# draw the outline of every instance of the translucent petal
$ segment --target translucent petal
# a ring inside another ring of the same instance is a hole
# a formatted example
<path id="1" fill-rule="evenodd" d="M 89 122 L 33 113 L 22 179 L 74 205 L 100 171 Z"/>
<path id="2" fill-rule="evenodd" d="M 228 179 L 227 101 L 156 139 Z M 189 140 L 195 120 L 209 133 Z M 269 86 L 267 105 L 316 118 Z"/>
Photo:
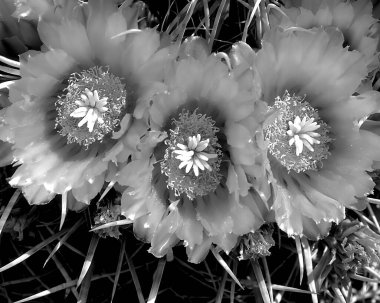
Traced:
<path id="1" fill-rule="evenodd" d="M 204 167 L 210 171 L 212 171 L 212 167 L 205 161 L 201 160 L 203 164 Z"/>
<path id="2" fill-rule="evenodd" d="M 197 165 L 195 164 L 193 164 L 192 168 L 193 166 L 193 169 L 195 176 L 199 176 L 199 170 Z"/>
<path id="3" fill-rule="evenodd" d="M 73 117 L 77 118 L 86 116 L 87 112 L 88 112 L 88 108 L 86 107 L 80 107 L 75 110 L 75 111 L 70 114 L 71 117 Z"/>
<path id="4" fill-rule="evenodd" d="M 187 165 L 189 163 L 186 161 L 184 161 L 180 163 L 179 168 L 180 169 L 181 169 Z"/>
<path id="5" fill-rule="evenodd" d="M 82 127 L 88 120 L 90 116 L 89 113 L 90 109 L 86 114 L 86 116 L 78 123 L 78 127 Z"/>
<path id="6" fill-rule="evenodd" d="M 303 150 L 303 144 L 302 140 L 297 136 L 299 135 L 295 135 L 294 140 L 295 138 L 296 154 L 297 156 L 301 154 Z"/>
<path id="7" fill-rule="evenodd" d="M 193 165 L 193 160 L 191 160 L 188 162 L 187 163 L 186 170 L 185 168 L 186 173 L 190 173 L 189 172 L 191 169 Z"/>
<path id="8" fill-rule="evenodd" d="M 199 156 L 201 156 L 201 155 L 208 158 L 209 159 L 217 158 L 219 156 L 216 154 L 212 154 L 203 152 L 199 152 L 201 153 L 198 153 L 198 155 L 201 159 L 205 159 Z"/>
<path id="9" fill-rule="evenodd" d="M 195 136 L 191 137 L 189 137 L 188 140 L 188 148 L 192 150 L 196 148 L 197 144 Z"/>
<path id="10" fill-rule="evenodd" d="M 195 150 L 199 152 L 204 150 L 209 144 L 209 139 L 203 141 L 200 141 L 198 144 Z"/>
<path id="11" fill-rule="evenodd" d="M 308 132 L 316 130 L 320 128 L 320 125 L 317 125 L 315 121 L 314 123 L 308 124 L 305 125 L 302 129 L 303 132 Z"/>
<path id="12" fill-rule="evenodd" d="M 302 140 L 303 138 L 305 143 L 305 140 L 311 144 L 315 143 L 314 142 L 314 140 L 307 134 L 300 134 L 299 136 Z"/>
<path id="13" fill-rule="evenodd" d="M 89 132 L 92 132 L 93 130 L 98 117 L 97 113 L 92 108 L 92 112 L 90 108 L 89 112 L 89 116 L 88 120 L 87 125 Z"/>
<path id="14" fill-rule="evenodd" d="M 94 99 L 98 101 L 99 99 L 98 91 L 96 90 L 95 89 L 93 96 L 94 94 Z"/>
<path id="15" fill-rule="evenodd" d="M 304 141 L 303 142 L 303 143 L 310 151 L 314 151 L 314 148 L 308 143 L 310 142 Z"/>
<path id="16" fill-rule="evenodd" d="M 74 104 L 76 104 L 81 107 L 87 106 L 86 105 L 86 103 L 82 101 L 78 100 L 74 102 L 76 103 Z"/>
<path id="17" fill-rule="evenodd" d="M 182 155 L 186 155 L 191 156 L 193 155 L 193 151 L 183 150 L 175 150 L 172 152 L 178 154 Z"/>
<path id="18" fill-rule="evenodd" d="M 177 142 L 177 146 L 183 150 L 186 151 L 188 151 L 188 147 L 185 145 L 178 143 Z"/>
<path id="19" fill-rule="evenodd" d="M 195 166 L 196 165 L 199 169 L 204 170 L 204 166 L 200 160 L 196 157 L 194 159 Z"/>
<path id="20" fill-rule="evenodd" d="M 209 158 L 205 155 L 202 153 L 198 153 L 197 156 L 199 159 L 206 161 L 208 161 Z"/>
<path id="21" fill-rule="evenodd" d="M 92 96 L 87 100 L 89 100 L 89 104 L 91 107 L 95 107 L 96 103 L 96 99 Z"/>
<path id="22" fill-rule="evenodd" d="M 307 134 L 311 137 L 320 137 L 321 135 L 319 133 L 313 132 L 308 132 Z"/>
<path id="23" fill-rule="evenodd" d="M 181 160 L 183 162 L 187 162 L 191 160 L 192 158 L 191 156 L 183 155 L 179 155 L 174 158 Z"/>

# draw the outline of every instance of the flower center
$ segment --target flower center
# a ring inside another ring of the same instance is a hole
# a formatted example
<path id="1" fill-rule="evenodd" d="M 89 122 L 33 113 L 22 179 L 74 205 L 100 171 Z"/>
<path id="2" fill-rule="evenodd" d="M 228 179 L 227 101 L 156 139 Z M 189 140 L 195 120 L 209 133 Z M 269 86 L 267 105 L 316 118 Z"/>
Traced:
<path id="1" fill-rule="evenodd" d="M 270 154 L 278 160 L 288 171 L 293 170 L 297 172 L 303 172 L 309 170 L 317 170 L 321 165 L 322 160 L 329 156 L 329 144 L 332 140 L 329 136 L 329 127 L 319 116 L 317 109 L 313 108 L 306 100 L 294 95 L 292 96 L 286 91 L 282 99 L 277 96 L 274 105 L 269 109 L 274 112 L 275 117 L 268 126 L 264 129 L 265 137 L 268 143 L 268 147 Z"/>
<path id="2" fill-rule="evenodd" d="M 57 114 L 56 121 L 56 128 L 61 135 L 67 137 L 67 142 L 71 144 L 75 142 L 86 147 L 97 141 L 102 142 L 105 136 L 118 128 L 121 117 L 125 113 L 127 93 L 119 78 L 109 72 L 107 68 L 97 66 L 79 73 L 73 73 L 68 80 L 68 85 L 63 91 L 67 93 L 59 96 L 56 105 Z"/>
<path id="3" fill-rule="evenodd" d="M 179 149 L 173 151 L 177 154 L 176 159 L 179 159 L 181 162 L 179 166 L 180 169 L 186 166 L 186 173 L 189 173 L 192 167 L 195 176 L 199 177 L 199 170 L 205 170 L 205 168 L 210 171 L 212 171 L 212 167 L 207 163 L 210 159 L 219 157 L 217 154 L 210 154 L 203 151 L 208 147 L 209 143 L 209 139 L 201 141 L 201 135 L 197 133 L 197 136 L 193 136 L 188 138 L 188 144 L 186 145 L 177 142 L 177 146 Z"/>
<path id="4" fill-rule="evenodd" d="M 221 174 L 219 173 L 222 155 L 216 134 L 220 130 L 215 126 L 215 121 L 205 115 L 199 114 L 195 111 L 191 114 L 187 111 L 183 111 L 179 116 L 178 120 L 173 119 L 173 129 L 170 129 L 169 139 L 165 141 L 166 147 L 164 159 L 161 163 L 161 171 L 168 177 L 167 184 L 168 188 L 174 190 L 175 195 L 179 196 L 184 193 L 192 200 L 197 196 L 203 196 L 215 190 L 220 182 Z"/>

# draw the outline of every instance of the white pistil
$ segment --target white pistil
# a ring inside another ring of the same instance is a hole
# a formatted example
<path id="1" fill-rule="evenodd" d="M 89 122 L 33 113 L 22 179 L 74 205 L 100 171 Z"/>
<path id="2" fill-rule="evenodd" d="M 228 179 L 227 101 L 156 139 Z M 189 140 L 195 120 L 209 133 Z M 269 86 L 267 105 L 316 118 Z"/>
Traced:
<path id="1" fill-rule="evenodd" d="M 289 121 L 289 129 L 287 132 L 288 136 L 291 137 L 289 141 L 289 145 L 291 146 L 295 143 L 296 151 L 296 155 L 299 156 L 303 151 L 304 144 L 310 151 L 314 151 L 312 145 L 321 143 L 314 138 L 320 137 L 320 133 L 313 132 L 321 127 L 315 121 L 314 123 L 314 118 L 308 119 L 305 115 L 301 121 L 300 116 L 296 116 L 294 122 Z"/>
<path id="2" fill-rule="evenodd" d="M 195 176 L 199 176 L 199 169 L 203 171 L 205 168 L 210 171 L 212 171 L 211 166 L 207 162 L 209 159 L 218 157 L 218 154 L 211 154 L 203 152 L 209 144 L 209 139 L 201 141 L 201 135 L 197 133 L 197 136 L 193 136 L 188 138 L 188 142 L 187 146 L 183 144 L 178 143 L 177 146 L 179 149 L 174 151 L 174 153 L 178 154 L 175 159 L 179 159 L 181 162 L 179 166 L 180 170 L 181 169 L 186 166 L 185 172 L 188 174 L 192 167 L 195 175 Z"/>
<path id="3" fill-rule="evenodd" d="M 107 112 L 108 108 L 104 106 L 107 104 L 108 97 L 104 97 L 100 100 L 97 89 L 93 92 L 86 88 L 85 91 L 86 94 L 81 94 L 81 100 L 74 101 L 79 107 L 75 111 L 70 114 L 71 117 L 78 118 L 84 118 L 78 123 L 78 127 L 80 127 L 87 123 L 87 125 L 89 132 L 92 132 L 94 128 L 96 122 L 101 124 L 105 122 L 102 117 L 102 113 Z"/>

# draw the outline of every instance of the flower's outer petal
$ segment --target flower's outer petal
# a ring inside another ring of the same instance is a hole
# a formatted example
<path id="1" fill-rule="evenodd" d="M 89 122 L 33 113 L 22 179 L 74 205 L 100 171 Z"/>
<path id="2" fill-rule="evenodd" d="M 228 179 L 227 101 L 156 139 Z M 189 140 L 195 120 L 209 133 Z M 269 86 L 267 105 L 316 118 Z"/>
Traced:
<path id="1" fill-rule="evenodd" d="M 11 164 L 13 160 L 12 147 L 13 146 L 9 143 L 0 141 L 0 156 L 1 154 L 0 161 L 0 167 L 6 166 Z M 0 125 L 1 127 L 1 123 Z"/>
<path id="2" fill-rule="evenodd" d="M 133 114 L 136 119 L 142 119 L 145 117 L 144 116 L 148 115 L 148 110 L 151 110 L 151 106 L 152 100 L 155 104 L 160 95 L 160 93 L 164 93 L 167 88 L 167 86 L 163 83 L 159 82 L 155 82 L 147 86 L 144 86 L 141 94 L 136 103 L 137 103 L 134 111 Z M 162 122 L 163 118 L 161 117 L 161 113 L 157 113 L 159 116 L 158 120 Z"/>
<path id="3" fill-rule="evenodd" d="M 241 41 L 236 43 L 232 46 L 229 56 L 230 55 L 231 64 L 233 69 L 240 65 L 245 66 L 252 66 L 253 64 L 254 56 L 254 52 L 250 46 L 246 43 Z"/>
<path id="4" fill-rule="evenodd" d="M 74 211 L 79 212 L 88 207 L 88 204 L 83 202 L 81 202 L 74 198 L 74 197 L 71 190 L 67 194 L 67 205 L 68 209 Z"/>
<path id="5" fill-rule="evenodd" d="M 219 190 L 214 194 L 210 194 L 202 199 L 197 197 L 197 217 L 208 232 L 210 236 L 215 236 L 219 239 L 224 239 L 228 233 L 229 234 L 242 235 L 252 230 L 257 226 L 262 224 L 262 221 L 258 222 L 256 217 L 247 206 L 238 202 L 234 195 L 229 195 L 223 190 Z"/>
<path id="6" fill-rule="evenodd" d="M 152 167 L 150 163 L 145 159 L 140 159 L 142 160 L 138 160 L 132 161 L 125 166 L 118 174 L 117 182 L 122 185 L 126 186 L 137 187 L 143 179 L 144 180 L 148 178 L 150 178 Z"/>
<path id="7" fill-rule="evenodd" d="M 299 174 L 296 178 L 300 185 L 301 193 L 304 193 L 307 202 L 300 205 L 295 205 L 295 207 L 303 211 L 303 212 L 307 217 L 311 217 L 317 223 L 321 221 L 339 222 L 344 219 L 345 215 L 345 211 L 344 207 L 341 202 L 331 198 L 327 196 L 318 190 L 313 188 L 312 184 L 308 184 Z M 312 209 L 305 209 L 309 207 Z M 320 214 L 320 217 L 317 215 Z"/>
<path id="8" fill-rule="evenodd" d="M 334 152 L 324 163 L 324 169 L 317 174 L 312 172 L 308 173 L 313 183 L 320 191 L 325 193 L 343 203 L 348 207 L 355 207 L 358 201 L 355 197 L 361 197 L 372 192 L 374 184 L 367 172 L 372 170 L 373 161 L 379 160 L 380 137 L 363 129 L 355 132 L 350 132 L 349 127 L 346 127 L 346 132 L 339 141 L 334 142 Z M 341 191 L 337 190 L 337 184 L 345 184 L 345 191 Z"/>
<path id="9" fill-rule="evenodd" d="M 146 133 L 145 133 L 144 137 L 141 137 L 140 143 L 138 146 L 138 148 L 140 152 L 135 155 L 136 159 L 145 159 L 150 156 L 153 152 L 155 147 L 161 142 L 165 140 L 167 137 L 167 132 L 163 131 L 164 132 L 158 131 L 150 131 Z"/>
<path id="10" fill-rule="evenodd" d="M 138 27 L 138 23 L 140 16 L 140 9 L 141 11 L 140 3 L 131 3 L 134 1 L 127 0 L 122 3 L 119 9 L 121 9 L 124 16 L 127 22 L 127 28 L 130 29 L 137 29 Z"/>
<path id="11" fill-rule="evenodd" d="M 251 223 L 251 230 L 256 230 L 260 228 L 260 226 L 266 222 L 270 222 L 272 221 L 268 218 L 270 217 L 270 213 L 268 205 L 265 204 L 267 200 L 262 198 L 258 193 L 253 190 L 250 190 L 248 195 L 243 197 L 240 197 L 239 204 L 248 208 L 250 212 L 254 215 L 254 219 Z"/>
<path id="12" fill-rule="evenodd" d="M 303 217 L 303 235 L 312 240 L 315 241 L 319 240 L 324 237 L 328 235 L 332 225 L 332 222 L 320 221 L 322 222 L 316 223 L 314 220 L 307 217 Z"/>
<path id="13" fill-rule="evenodd" d="M 76 200 L 86 204 L 89 205 L 92 199 L 99 193 L 103 186 L 105 178 L 105 173 L 100 174 L 102 175 L 98 175 L 93 178 L 89 181 L 84 181 L 82 186 L 77 187 L 73 188 L 72 193 L 74 197 Z"/>
<path id="14" fill-rule="evenodd" d="M 236 123 L 231 123 L 227 125 L 226 126 L 226 131 L 227 141 L 229 145 L 234 147 L 241 148 L 245 147 L 246 146 L 251 142 L 253 141 L 252 138 L 250 131 L 240 124 Z"/>
<path id="15" fill-rule="evenodd" d="M 202 226 L 196 217 L 196 212 L 193 203 L 189 199 L 185 199 L 182 206 L 179 209 L 183 222 L 179 229 L 178 228 L 177 234 L 178 238 L 183 240 L 187 242 L 186 246 L 192 249 L 197 245 L 201 245 L 204 240 L 203 237 L 203 230 Z"/>
<path id="16" fill-rule="evenodd" d="M 160 179 L 156 187 L 151 187 L 152 173 L 153 166 L 145 159 L 133 161 L 124 167 L 118 174 L 119 176 L 117 180 L 120 184 L 124 184 L 129 186 L 127 190 L 123 193 L 121 204 L 121 214 L 134 221 L 134 230 L 136 237 L 144 241 L 149 242 L 151 241 L 157 228 L 161 221 L 166 210 L 165 188 L 159 187 L 163 185 Z"/>
<path id="17" fill-rule="evenodd" d="M 228 194 L 227 194 L 221 190 L 219 192 L 211 193 L 205 197 L 201 198 L 196 197 L 197 205 L 196 209 L 197 211 L 197 216 L 203 226 L 210 236 L 231 233 L 233 227 L 233 223 L 232 219 L 230 215 L 231 207 L 229 200 Z"/>
<path id="18" fill-rule="evenodd" d="M 140 66 L 139 70 L 136 75 L 137 79 L 139 79 L 143 82 L 147 83 L 143 89 L 148 91 L 152 89 L 156 92 L 158 91 L 154 86 L 161 84 L 159 81 L 163 80 L 166 73 L 170 70 L 170 66 L 174 60 L 176 52 L 174 45 L 157 50 L 154 54 L 153 54 Z"/>
<path id="19" fill-rule="evenodd" d="M 155 231 L 153 237 L 151 241 L 151 247 L 148 251 L 157 257 L 164 257 L 167 253 L 179 240 L 176 234 L 177 229 L 183 224 L 182 219 L 176 206 L 175 209 L 170 211 L 170 213 L 160 222 Z"/>
<path id="20" fill-rule="evenodd" d="M 331 124 L 335 122 L 338 124 L 343 120 L 359 121 L 364 118 L 374 113 L 380 112 L 380 92 L 375 91 L 371 90 L 356 96 L 351 96 L 348 100 L 344 100 L 344 102 L 340 102 L 336 104 L 332 104 L 328 109 L 320 111 L 321 113 Z"/>
<path id="21" fill-rule="evenodd" d="M 220 248 L 221 248 L 228 254 L 230 253 L 232 249 L 236 246 L 236 244 L 238 241 L 238 237 L 237 235 L 233 233 L 228 233 L 230 234 L 223 234 L 215 236 L 212 237 L 213 243 L 217 244 Z"/>
<path id="22" fill-rule="evenodd" d="M 46 20 L 42 19 L 38 25 L 38 31 L 43 42 L 47 46 L 51 49 L 59 49 L 63 50 L 83 66 L 90 67 L 94 65 L 93 62 L 94 55 L 89 41 L 87 35 L 85 25 L 79 21 L 74 19 L 69 19 L 63 18 L 60 23 L 47 22 Z"/>
<path id="23" fill-rule="evenodd" d="M 128 219 L 133 220 L 147 214 L 147 212 L 148 212 L 144 203 L 145 201 L 141 196 L 137 194 L 132 190 L 124 190 L 122 195 L 121 204 L 121 214 L 127 218 Z"/>
<path id="24" fill-rule="evenodd" d="M 227 181 L 226 182 L 227 187 L 229 191 L 229 193 L 235 193 L 237 198 L 238 195 L 245 196 L 248 194 L 248 191 L 251 186 L 248 182 L 244 169 L 240 166 L 235 166 L 231 164 L 229 164 Z"/>
<path id="25" fill-rule="evenodd" d="M 145 122 L 135 120 L 132 122 L 130 115 L 126 115 L 121 122 L 121 126 L 120 130 L 113 135 L 113 139 L 115 139 L 120 136 L 121 136 L 117 143 L 113 147 L 106 151 L 104 156 L 103 161 L 112 161 L 115 163 L 126 163 L 129 157 L 138 152 L 138 145 L 141 143 L 140 140 L 145 133 L 147 128 Z M 130 124 L 129 128 L 126 127 Z"/>
<path id="26" fill-rule="evenodd" d="M 232 161 L 236 164 L 249 165 L 254 165 L 254 158 L 258 152 L 256 147 L 254 146 L 251 132 L 245 127 L 238 123 L 228 123 L 225 128 L 225 132 L 227 137 L 227 141 L 230 146 L 230 152 Z"/>
<path id="27" fill-rule="evenodd" d="M 236 148 L 232 146 L 231 146 L 229 150 L 230 150 L 231 157 L 234 163 L 239 164 L 245 166 L 250 166 L 255 164 L 255 156 L 256 158 L 258 152 L 252 144 L 248 144 L 243 148 Z"/>
<path id="28" fill-rule="evenodd" d="M 46 74 L 42 74 L 37 77 L 28 77 L 22 78 L 16 82 L 9 94 L 11 103 L 15 103 L 18 102 L 24 98 L 29 101 L 35 97 L 38 99 L 36 106 L 39 109 L 32 109 L 34 103 L 23 105 L 30 110 L 39 110 L 41 116 L 44 105 L 42 102 L 47 102 L 46 107 L 52 107 L 52 99 L 46 98 L 46 95 L 52 94 L 56 89 L 61 87 L 60 82 L 54 78 Z M 21 106 L 19 103 L 17 106 Z M 23 101 L 19 102 L 22 103 Z M 27 116 L 23 117 L 26 118 Z"/>
<path id="29" fill-rule="evenodd" d="M 93 48 L 96 55 L 101 58 L 103 54 L 97 53 L 105 50 L 108 40 L 105 34 L 107 27 L 108 18 L 109 18 L 117 11 L 117 7 L 115 1 L 99 0 L 90 0 L 88 3 L 88 15 L 86 25 L 88 39 L 92 48 Z M 126 25 L 122 28 L 125 29 Z"/>
<path id="30" fill-rule="evenodd" d="M 125 35 L 114 37 L 117 35 L 123 33 L 128 29 L 127 25 L 128 21 L 125 17 L 122 9 L 118 10 L 116 4 L 112 1 L 102 0 L 100 1 L 89 1 L 88 10 L 88 15 L 86 27 L 89 40 L 92 47 L 97 58 L 101 60 L 104 65 L 109 65 L 113 71 L 118 75 L 121 71 L 120 64 L 122 51 L 124 47 L 123 43 L 125 39 Z"/>
<path id="31" fill-rule="evenodd" d="M 259 220 L 251 210 L 245 205 L 236 201 L 235 197 L 230 196 L 230 202 L 233 206 L 231 210 L 231 217 L 233 221 L 232 233 L 239 236 L 245 234 L 258 228 L 263 222 Z"/>
<path id="32" fill-rule="evenodd" d="M 197 245 L 193 248 L 189 246 L 186 247 L 186 250 L 189 262 L 197 264 L 204 260 L 206 257 L 211 247 L 212 243 L 212 239 L 205 235 L 203 237 L 204 241 L 201 244 Z"/>
<path id="33" fill-rule="evenodd" d="M 29 184 L 31 185 L 23 186 L 22 188 L 23 194 L 24 196 L 31 205 L 38 205 L 45 204 L 49 202 L 54 198 L 55 194 L 46 190 L 43 186 L 34 184 Z"/>
<path id="34" fill-rule="evenodd" d="M 178 53 L 178 58 L 183 59 L 190 57 L 201 60 L 206 58 L 208 57 L 210 53 L 207 41 L 203 38 L 198 36 L 192 36 L 187 38 L 186 38 L 184 42 L 180 45 L 180 49 Z"/>
<path id="35" fill-rule="evenodd" d="M 240 64 L 231 71 L 231 75 L 238 81 L 240 91 L 248 90 L 250 93 L 253 100 L 260 100 L 262 95 L 261 86 L 261 80 L 255 64 L 250 66 L 251 65 Z"/>
<path id="36" fill-rule="evenodd" d="M 29 49 L 39 49 L 42 44 L 38 36 L 36 28 L 36 20 L 23 20 L 15 16 L 14 14 L 17 10 L 18 5 L 13 1 L 6 0 L 0 2 L 0 17 L 1 21 L 0 32 L 0 55 L 17 60 L 17 56 L 25 52 Z"/>
<path id="37" fill-rule="evenodd" d="M 273 211 L 275 212 L 275 216 L 276 222 L 280 228 L 286 232 L 291 235 L 302 235 L 303 228 L 302 225 L 302 214 L 297 208 L 293 208 L 291 203 L 292 199 L 287 190 L 282 185 L 277 185 L 275 189 L 275 197 L 273 205 Z"/>
<path id="38" fill-rule="evenodd" d="M 53 2 L 49 0 L 31 0 L 27 1 L 15 1 L 16 3 L 16 9 L 13 13 L 12 16 L 18 19 L 34 20 L 37 21 L 39 17 L 52 8 L 53 4 Z"/>
<path id="39" fill-rule="evenodd" d="M 371 133 L 377 135 L 375 136 L 380 137 L 380 121 L 369 120 L 365 120 L 361 127 L 362 132 L 363 131 L 367 131 Z M 372 165 L 373 169 L 380 169 L 380 161 L 377 159 L 375 159 L 373 166 Z"/>
<path id="40" fill-rule="evenodd" d="M 20 69 L 22 76 L 25 77 L 29 76 L 34 77 L 38 77 L 44 74 L 47 74 L 55 79 L 60 80 L 64 78 L 69 73 L 75 70 L 76 66 L 75 60 L 62 50 L 60 49 L 55 49 L 42 53 L 34 51 L 29 51 L 25 53 L 20 56 L 20 61 L 24 64 L 21 64 Z"/>
<path id="41" fill-rule="evenodd" d="M 127 35 L 125 42 L 125 47 L 121 56 L 121 66 L 123 75 L 137 75 L 141 65 L 142 65 L 157 51 L 160 46 L 160 39 L 159 35 L 155 30 L 151 29 L 147 29 L 140 32 Z"/>
<path id="42" fill-rule="evenodd" d="M 141 240 L 147 242 L 151 242 L 155 232 L 163 217 L 167 208 L 162 204 L 160 200 L 157 199 L 153 196 L 148 196 L 145 201 L 149 213 L 134 220 L 133 229 L 136 237 Z M 177 237 L 174 234 L 173 237 Z"/>

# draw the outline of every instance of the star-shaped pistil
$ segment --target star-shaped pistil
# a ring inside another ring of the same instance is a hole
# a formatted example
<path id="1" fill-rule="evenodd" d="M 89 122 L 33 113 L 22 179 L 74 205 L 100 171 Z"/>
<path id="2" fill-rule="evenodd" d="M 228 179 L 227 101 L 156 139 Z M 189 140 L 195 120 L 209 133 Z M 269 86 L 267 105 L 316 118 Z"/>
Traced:
<path id="1" fill-rule="evenodd" d="M 289 121 L 289 129 L 287 132 L 288 136 L 291 137 L 289 141 L 289 145 L 291 146 L 295 143 L 296 151 L 296 155 L 299 156 L 303 151 L 304 144 L 310 151 L 314 151 L 312 145 L 321 143 L 314 138 L 320 137 L 320 133 L 313 132 L 321 127 L 315 121 L 314 123 L 314 118 L 308 119 L 305 115 L 301 121 L 300 116 L 296 116 L 294 122 Z"/>
<path id="2" fill-rule="evenodd" d="M 179 155 L 175 157 L 181 161 L 179 168 L 181 169 L 186 166 L 185 172 L 188 174 L 192 167 L 195 175 L 195 176 L 199 176 L 199 169 L 203 171 L 205 168 L 210 171 L 212 171 L 211 166 L 207 163 L 209 159 L 218 157 L 218 154 L 211 154 L 203 152 L 209 144 L 209 139 L 201 141 L 201 135 L 197 133 L 197 136 L 190 136 L 188 139 L 188 146 L 179 143 L 176 145 L 180 148 L 178 150 L 174 150 L 174 154 L 175 153 Z"/>
<path id="3" fill-rule="evenodd" d="M 70 114 L 71 117 L 78 118 L 84 118 L 78 123 L 78 127 L 80 127 L 87 123 L 87 125 L 89 132 L 92 132 L 94 128 L 96 122 L 101 123 L 105 123 L 102 117 L 102 113 L 107 112 L 108 108 L 104 106 L 107 104 L 108 97 L 104 97 L 100 100 L 97 89 L 93 92 L 86 88 L 85 90 L 85 94 L 81 94 L 81 100 L 74 101 L 79 107 L 75 111 Z"/>

